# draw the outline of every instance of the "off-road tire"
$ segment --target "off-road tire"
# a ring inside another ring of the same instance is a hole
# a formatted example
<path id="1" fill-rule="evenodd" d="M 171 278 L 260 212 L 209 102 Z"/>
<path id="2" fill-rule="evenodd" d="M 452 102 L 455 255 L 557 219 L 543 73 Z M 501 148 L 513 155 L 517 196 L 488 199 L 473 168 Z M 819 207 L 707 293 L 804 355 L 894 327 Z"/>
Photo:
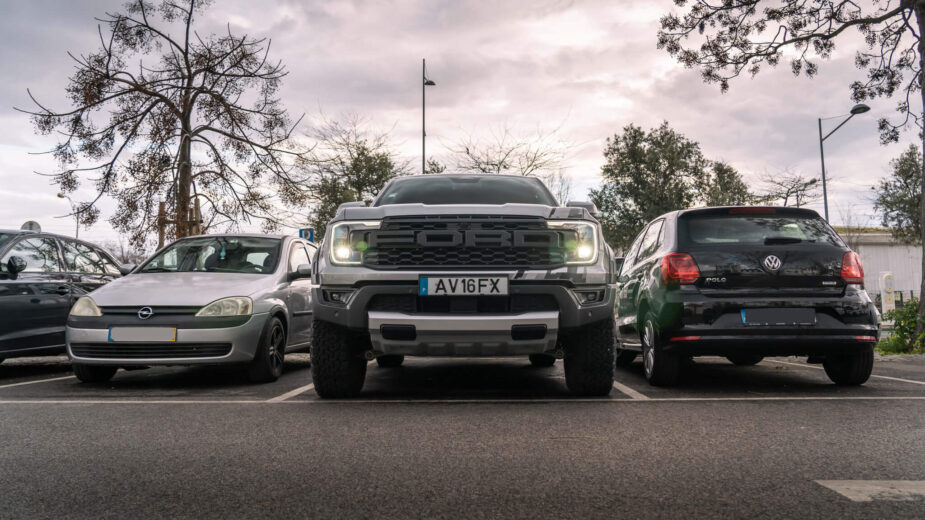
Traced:
<path id="1" fill-rule="evenodd" d="M 682 358 L 676 354 L 664 351 L 665 342 L 659 331 L 654 314 L 650 312 L 645 317 L 640 335 L 643 347 L 644 374 L 652 386 L 671 386 L 677 383 L 681 372 Z"/>
<path id="2" fill-rule="evenodd" d="M 119 367 L 104 365 L 94 365 L 72 364 L 72 368 L 75 375 L 81 382 L 88 383 L 105 383 L 112 379 Z"/>
<path id="3" fill-rule="evenodd" d="M 581 396 L 606 396 L 612 391 L 614 379 L 614 320 L 605 320 L 580 327 L 568 335 L 565 342 L 564 368 L 566 384 L 571 393 Z"/>
<path id="4" fill-rule="evenodd" d="M 618 348 L 616 352 L 616 359 L 615 363 L 617 367 L 623 368 L 631 366 L 634 361 L 638 355 L 638 352 L 631 350 L 626 349 Z"/>
<path id="5" fill-rule="evenodd" d="M 866 346 L 862 350 L 832 355 L 826 355 L 823 365 L 825 371 L 831 381 L 838 385 L 855 386 L 865 383 L 871 375 L 874 359 L 873 346 Z"/>
<path id="6" fill-rule="evenodd" d="M 737 366 L 750 366 L 755 365 L 761 362 L 764 358 L 764 356 L 757 355 L 751 354 L 738 354 L 734 355 L 726 356 L 726 359 L 732 363 Z"/>
<path id="7" fill-rule="evenodd" d="M 539 367 L 550 367 L 554 365 L 556 360 L 555 356 L 550 355 L 546 354 L 530 354 L 529 359 L 532 366 Z"/>
<path id="8" fill-rule="evenodd" d="M 313 326 L 313 338 L 311 348 L 311 372 L 315 390 L 320 398 L 342 398 L 353 397 L 359 394 L 364 384 L 367 367 L 367 362 L 362 355 L 364 340 L 359 334 L 334 324 L 316 320 Z"/>
<path id="9" fill-rule="evenodd" d="M 376 358 L 377 363 L 379 367 L 384 368 L 396 368 L 401 366 L 404 360 L 404 355 L 381 355 Z"/>
<path id="10" fill-rule="evenodd" d="M 276 381 L 282 375 L 286 345 L 286 331 L 280 319 L 274 316 L 269 318 L 268 322 L 262 335 L 253 361 L 248 365 L 247 371 L 248 379 L 254 383 L 267 383 Z"/>

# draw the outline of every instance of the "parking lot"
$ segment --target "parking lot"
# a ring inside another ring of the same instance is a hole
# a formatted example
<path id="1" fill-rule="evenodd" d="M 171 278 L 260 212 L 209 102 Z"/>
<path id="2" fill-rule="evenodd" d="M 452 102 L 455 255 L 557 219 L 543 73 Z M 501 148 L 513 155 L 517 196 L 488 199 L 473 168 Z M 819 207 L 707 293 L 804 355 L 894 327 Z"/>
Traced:
<path id="1" fill-rule="evenodd" d="M 157 368 L 120 373 L 106 386 L 79 384 L 64 358 L 25 358 L 0 364 L 0 433 L 4 447 L 0 454 L 0 517 L 284 517 L 496 517 L 583 516 L 601 518 L 687 517 L 922 518 L 925 507 L 925 359 L 896 357 L 879 360 L 869 383 L 857 388 L 835 387 L 820 369 L 793 358 L 769 359 L 753 367 L 736 367 L 719 358 L 697 359 L 678 388 L 653 388 L 645 382 L 640 363 L 618 371 L 614 391 L 608 399 L 578 399 L 567 396 L 561 362 L 552 368 L 533 368 L 523 359 L 408 359 L 400 369 L 381 369 L 371 363 L 362 397 L 344 401 L 320 401 L 312 390 L 308 355 L 291 355 L 279 382 L 254 386 L 232 368 Z"/>

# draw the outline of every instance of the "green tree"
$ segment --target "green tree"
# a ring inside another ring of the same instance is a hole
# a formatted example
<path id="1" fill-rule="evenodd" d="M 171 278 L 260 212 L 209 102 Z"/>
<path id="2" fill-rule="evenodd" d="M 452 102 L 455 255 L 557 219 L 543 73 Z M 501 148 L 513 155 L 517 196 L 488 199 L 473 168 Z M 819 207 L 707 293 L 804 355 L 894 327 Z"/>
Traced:
<path id="1" fill-rule="evenodd" d="M 746 186 L 737 171 L 726 163 L 709 161 L 703 154 L 698 143 L 671 129 L 666 121 L 648 132 L 632 124 L 624 127 L 623 132 L 608 139 L 604 152 L 605 163 L 602 169 L 603 183 L 600 189 L 591 189 L 591 199 L 601 211 L 601 220 L 606 240 L 616 249 L 625 250 L 640 229 L 652 219 L 664 213 L 697 205 L 722 205 L 746 203 L 750 197 Z"/>
<path id="2" fill-rule="evenodd" d="M 832 56 L 840 36 L 854 30 L 863 37 L 864 47 L 855 54 L 855 65 L 865 72 L 865 78 L 850 83 L 851 96 L 856 103 L 871 99 L 897 97 L 898 119 L 881 118 L 878 122 L 882 143 L 896 142 L 901 130 L 910 126 L 919 130 L 919 137 L 925 145 L 925 95 L 921 72 L 925 67 L 925 45 L 921 37 L 925 30 L 925 0 L 857 2 L 846 0 L 809 1 L 801 0 L 674 0 L 683 13 L 670 13 L 662 17 L 657 45 L 688 67 L 698 68 L 705 83 L 718 83 L 722 91 L 727 91 L 731 80 L 745 73 L 753 76 L 766 66 L 773 67 L 788 59 L 792 73 L 814 78 L 819 71 L 816 59 L 827 59 Z M 917 338 L 925 331 L 925 298 L 919 299 Z M 925 213 L 919 212 L 919 241 L 925 244 Z M 920 207 L 925 208 L 925 183 L 919 192 Z M 925 277 L 920 292 L 925 295 Z"/>
<path id="3" fill-rule="evenodd" d="M 922 189 L 923 181 L 922 157 L 915 145 L 911 145 L 901 155 L 890 162 L 892 173 L 888 178 L 881 179 L 877 187 L 872 188 L 875 192 L 875 209 L 881 213 L 882 225 L 890 229 L 894 237 L 908 243 L 920 243 L 922 238 L 921 221 L 922 207 L 919 195 Z"/>

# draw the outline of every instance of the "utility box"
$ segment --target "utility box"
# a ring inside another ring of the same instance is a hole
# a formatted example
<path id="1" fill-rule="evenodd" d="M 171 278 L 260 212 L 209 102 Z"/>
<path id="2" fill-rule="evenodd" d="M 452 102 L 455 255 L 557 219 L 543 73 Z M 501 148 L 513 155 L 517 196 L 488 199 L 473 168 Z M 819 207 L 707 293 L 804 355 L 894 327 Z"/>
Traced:
<path id="1" fill-rule="evenodd" d="M 880 271 L 881 302 L 882 312 L 885 313 L 895 309 L 895 282 L 892 273 L 888 271 Z"/>

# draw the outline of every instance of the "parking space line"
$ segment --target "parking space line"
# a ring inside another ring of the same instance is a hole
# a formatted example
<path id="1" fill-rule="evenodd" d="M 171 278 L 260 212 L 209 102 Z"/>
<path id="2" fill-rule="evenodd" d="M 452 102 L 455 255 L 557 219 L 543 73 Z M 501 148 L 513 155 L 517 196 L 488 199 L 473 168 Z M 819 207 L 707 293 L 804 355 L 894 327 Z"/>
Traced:
<path id="1" fill-rule="evenodd" d="M 75 378 L 77 376 L 69 375 L 71 376 L 66 376 L 37 380 L 16 383 L 3 385 L 0 385 L 0 389 L 15 387 L 26 385 L 36 384 L 40 383 L 57 381 L 62 380 Z"/>
<path id="2" fill-rule="evenodd" d="M 873 374 L 870 377 L 895 381 L 920 385 L 925 385 L 925 381 L 919 381 Z M 771 363 L 778 363 L 820 370 L 824 370 L 824 368 L 802 363 L 773 360 L 766 360 Z"/>
<path id="3" fill-rule="evenodd" d="M 815 480 L 816 483 L 838 493 L 854 502 L 871 502 L 875 500 L 899 500 L 904 501 L 908 500 L 925 499 L 925 481 L 905 480 Z"/>
<path id="4" fill-rule="evenodd" d="M 648 397 L 633 389 L 615 380 L 614 379 L 613 387 L 622 393 L 626 395 L 635 400 L 648 400 Z"/>
<path id="5" fill-rule="evenodd" d="M 265 402 L 272 403 L 277 403 L 285 401 L 291 398 L 313 389 L 315 385 L 312 383 L 295 389 L 268 400 Z"/>

